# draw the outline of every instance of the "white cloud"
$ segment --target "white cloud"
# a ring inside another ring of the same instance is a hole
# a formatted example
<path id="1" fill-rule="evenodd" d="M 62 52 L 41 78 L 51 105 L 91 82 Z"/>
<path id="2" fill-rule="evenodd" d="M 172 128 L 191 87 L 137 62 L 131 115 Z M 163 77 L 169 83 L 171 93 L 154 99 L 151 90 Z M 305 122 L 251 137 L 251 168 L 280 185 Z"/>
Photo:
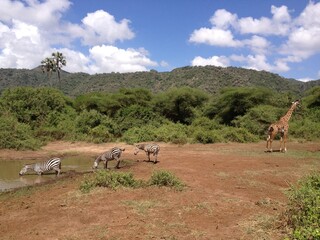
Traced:
<path id="1" fill-rule="evenodd" d="M 4 0 L 0 0 L 0 21 L 3 21 L 4 23 L 11 24 L 12 19 L 16 19 L 23 22 L 41 27 L 50 27 L 57 26 L 62 15 L 62 13 L 66 11 L 71 6 L 71 2 L 68 0 L 50 0 L 42 1 L 34 0 L 20 1 Z"/>
<path id="2" fill-rule="evenodd" d="M 89 73 L 116 72 L 147 71 L 149 67 L 157 66 L 157 63 L 151 60 L 148 56 L 148 52 L 143 48 L 137 49 L 123 49 L 113 46 L 104 44 L 114 44 L 118 41 L 130 40 L 135 36 L 134 32 L 129 28 L 130 21 L 127 19 L 116 21 L 114 16 L 103 10 L 98 10 L 85 16 L 80 23 L 73 23 L 62 20 L 62 16 L 69 8 L 73 4 L 68 0 L 47 0 L 43 1 L 35 0 L 16 1 L 6 0 L 0 0 L 0 67 L 7 68 L 32 68 L 37 67 L 44 58 L 50 56 L 52 52 L 61 51 L 66 57 L 67 61 L 67 65 L 64 69 L 71 72 L 85 72 Z M 72 49 L 72 42 L 79 40 L 86 45 L 91 46 L 87 55 L 77 50 Z M 59 49 L 55 46 L 61 46 Z"/>
<path id="3" fill-rule="evenodd" d="M 194 58 L 191 63 L 192 66 L 203 66 L 212 65 L 222 67 L 227 67 L 229 64 L 229 59 L 224 56 L 213 56 L 209 58 L 203 58 L 199 56 L 198 56 Z"/>
<path id="4" fill-rule="evenodd" d="M 229 27 L 229 26 L 235 24 L 235 23 L 237 19 L 237 15 L 229 12 L 224 9 L 218 9 L 210 19 L 210 21 L 212 25 L 218 27 L 216 28 L 225 29 Z"/>
<path id="5" fill-rule="evenodd" d="M 273 13 L 273 18 L 262 17 L 259 19 L 255 19 L 251 17 L 247 17 L 239 19 L 237 23 L 234 25 L 240 33 L 245 34 L 251 34 L 274 35 L 283 35 L 283 36 L 287 34 L 290 28 L 290 22 L 291 18 L 289 14 L 286 6 L 282 6 L 278 8 L 272 5 L 271 10 L 272 15 Z"/>
<path id="6" fill-rule="evenodd" d="M 271 44 L 266 38 L 255 35 L 250 39 L 243 40 L 243 43 L 253 51 L 253 52 L 258 53 L 265 53 L 271 50 L 270 49 Z"/>
<path id="7" fill-rule="evenodd" d="M 83 27 L 84 31 L 83 42 L 88 45 L 96 45 L 106 43 L 112 44 L 119 39 L 121 41 L 131 39 L 134 37 L 134 33 L 130 30 L 129 25 L 130 21 L 126 19 L 121 20 L 119 23 L 115 21 L 114 16 L 110 15 L 109 13 L 102 10 L 95 11 L 97 12 L 87 14 L 87 16 L 82 19 Z"/>
<path id="8" fill-rule="evenodd" d="M 309 58 L 311 56 L 320 52 L 320 20 L 318 16 L 320 16 L 320 3 L 315 4 L 311 0 L 308 5 L 296 20 L 292 32 L 288 36 L 287 42 L 282 45 L 281 52 L 285 54 L 291 55 L 295 57 L 299 57 L 301 60 Z"/>
<path id="9" fill-rule="evenodd" d="M 320 53 L 320 17 L 320 2 L 316 3 L 310 0 L 306 7 L 299 16 L 293 19 L 287 6 L 271 6 L 271 17 L 269 18 L 264 16 L 260 18 L 246 17 L 239 18 L 236 14 L 231 13 L 224 9 L 217 10 L 210 19 L 211 28 L 201 28 L 194 30 L 189 39 L 190 42 L 204 44 L 216 47 L 237 47 L 238 52 L 245 50 L 239 48 L 245 48 L 249 53 L 245 55 L 237 54 L 232 54 L 226 57 L 230 64 L 234 63 L 243 63 L 242 67 L 253 69 L 280 72 L 286 72 L 290 70 L 290 63 L 295 63 L 300 62 L 316 54 Z M 196 60 L 210 63 L 209 59 L 198 56 L 192 61 Z"/>
<path id="10" fill-rule="evenodd" d="M 32 68 L 36 66 L 36 64 L 39 65 L 48 46 L 45 40 L 41 37 L 38 27 L 24 23 L 17 20 L 13 20 L 13 25 L 11 29 L 7 27 L 1 27 L 0 34 L 2 40 L 0 42 L 0 47 L 3 49 L 0 53 L 0 66 L 10 68 Z"/>
<path id="11" fill-rule="evenodd" d="M 234 40 L 232 32 L 228 30 L 225 30 L 217 28 L 210 28 L 212 29 L 206 28 L 201 28 L 199 29 L 194 31 L 191 35 L 189 41 L 191 42 L 198 43 L 202 43 L 214 46 L 227 47 L 236 47 L 241 45 L 241 42 L 239 41 Z"/>
<path id="12" fill-rule="evenodd" d="M 104 45 L 100 46 L 95 46 L 90 49 L 90 57 L 92 60 L 93 64 L 90 65 L 90 71 L 95 73 L 110 72 L 129 72 L 142 71 L 146 71 L 149 69 L 146 67 L 152 67 L 157 66 L 157 63 L 152 61 L 147 57 L 145 49 L 120 49 L 113 46 L 109 46 Z"/>
<path id="13" fill-rule="evenodd" d="M 310 78 L 306 77 L 308 78 L 301 78 L 297 79 L 298 81 L 307 82 L 315 80 Z"/>

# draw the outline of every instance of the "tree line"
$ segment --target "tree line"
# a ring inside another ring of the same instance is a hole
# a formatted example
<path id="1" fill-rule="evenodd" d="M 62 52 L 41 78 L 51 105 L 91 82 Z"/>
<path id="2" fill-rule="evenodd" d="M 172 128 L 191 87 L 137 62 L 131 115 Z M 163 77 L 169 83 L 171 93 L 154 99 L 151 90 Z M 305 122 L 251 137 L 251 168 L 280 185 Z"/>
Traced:
<path id="1" fill-rule="evenodd" d="M 264 88 L 239 87 L 235 88 L 225 88 L 218 94 L 209 94 L 199 89 L 187 87 L 174 88 L 160 93 L 153 93 L 146 89 L 141 88 L 121 89 L 115 93 L 95 92 L 81 95 L 74 98 L 70 98 L 57 89 L 44 87 L 35 88 L 29 87 L 7 88 L 0 96 L 0 129 L 2 136 L 0 140 L 0 148 L 27 149 L 36 149 L 50 141 L 60 140 L 73 141 L 85 141 L 97 143 L 122 141 L 130 144 L 145 141 L 171 142 L 179 144 L 190 143 L 253 142 L 265 140 L 268 126 L 284 115 L 296 97 L 292 92 L 280 93 Z M 315 87 L 305 93 L 302 99 L 302 106 L 296 110 L 290 122 L 289 138 L 310 141 L 320 139 L 320 121 L 320 87 Z"/>

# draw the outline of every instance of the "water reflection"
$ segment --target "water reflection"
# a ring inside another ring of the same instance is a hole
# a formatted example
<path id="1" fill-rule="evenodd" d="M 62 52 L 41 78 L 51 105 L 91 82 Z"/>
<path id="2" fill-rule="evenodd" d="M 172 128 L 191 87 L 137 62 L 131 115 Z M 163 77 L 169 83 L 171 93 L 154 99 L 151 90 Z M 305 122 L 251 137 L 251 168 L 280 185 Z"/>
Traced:
<path id="1" fill-rule="evenodd" d="M 50 172 L 41 176 L 38 175 L 34 172 L 29 172 L 23 176 L 19 176 L 19 172 L 25 164 L 35 163 L 36 161 L 9 160 L 8 160 L 0 160 L 0 192 L 6 190 L 19 187 L 41 183 L 56 178 L 55 172 Z M 83 157 L 73 156 L 71 157 L 62 158 L 62 176 L 66 172 L 72 170 L 72 171 L 81 172 L 90 171 L 92 164 L 93 160 L 87 157 Z"/>

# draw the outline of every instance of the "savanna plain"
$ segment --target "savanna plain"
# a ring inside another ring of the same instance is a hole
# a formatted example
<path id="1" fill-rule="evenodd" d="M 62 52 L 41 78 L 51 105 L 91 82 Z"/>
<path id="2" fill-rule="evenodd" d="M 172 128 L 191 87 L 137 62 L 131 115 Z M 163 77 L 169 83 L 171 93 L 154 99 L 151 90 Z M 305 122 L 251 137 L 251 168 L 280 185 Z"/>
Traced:
<path id="1" fill-rule="evenodd" d="M 320 168 L 320 146 L 318 142 L 291 142 L 287 143 L 288 153 L 275 152 L 265 153 L 265 142 L 251 143 L 187 144 L 183 145 L 159 143 L 161 149 L 158 157 L 159 163 L 146 162 L 146 156 L 142 151 L 137 155 L 133 154 L 134 149 L 133 145 L 114 143 L 95 144 L 79 142 L 52 142 L 37 151 L 0 150 L 0 160 L 20 159 L 26 162 L 31 159 L 43 160 L 53 156 L 62 157 L 62 174 L 54 180 L 33 186 L 20 188 L 0 194 L 0 240 L 19 239 L 78 240 L 86 239 L 171 239 L 284 239 L 286 232 L 283 216 L 288 202 L 286 191 L 302 177 Z M 113 170 L 115 163 L 110 161 L 110 171 L 131 172 L 136 179 L 147 180 L 155 170 L 166 170 L 178 177 L 186 186 L 181 192 L 171 188 L 151 186 L 133 189 L 121 188 L 114 190 L 108 188 L 98 187 L 87 193 L 80 192 L 79 186 L 86 176 L 93 174 L 90 168 L 84 173 L 63 170 L 63 157 L 72 156 L 86 157 L 90 163 L 101 153 L 113 147 L 122 145 L 126 149 L 121 158 L 120 169 Z M 274 150 L 279 146 L 274 141 Z"/>

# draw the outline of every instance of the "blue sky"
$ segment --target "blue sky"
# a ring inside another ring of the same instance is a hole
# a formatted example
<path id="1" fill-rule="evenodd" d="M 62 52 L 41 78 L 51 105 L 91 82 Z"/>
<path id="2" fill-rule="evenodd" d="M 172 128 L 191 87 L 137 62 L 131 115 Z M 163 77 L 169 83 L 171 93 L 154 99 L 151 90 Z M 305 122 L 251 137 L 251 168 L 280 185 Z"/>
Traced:
<path id="1" fill-rule="evenodd" d="M 176 67 L 213 65 L 224 67 L 233 66 L 272 72 L 285 77 L 305 81 L 320 79 L 320 0 L 279 0 L 259 1 L 259 6 L 255 0 L 102 0 L 0 0 L 0 68 L 24 68 L 31 69 L 39 65 L 42 59 L 49 56 L 56 51 L 62 52 L 66 57 L 67 65 L 64 69 L 70 72 L 86 72 L 92 74 L 99 73 L 148 71 L 152 69 L 159 71 L 170 71 Z"/>

